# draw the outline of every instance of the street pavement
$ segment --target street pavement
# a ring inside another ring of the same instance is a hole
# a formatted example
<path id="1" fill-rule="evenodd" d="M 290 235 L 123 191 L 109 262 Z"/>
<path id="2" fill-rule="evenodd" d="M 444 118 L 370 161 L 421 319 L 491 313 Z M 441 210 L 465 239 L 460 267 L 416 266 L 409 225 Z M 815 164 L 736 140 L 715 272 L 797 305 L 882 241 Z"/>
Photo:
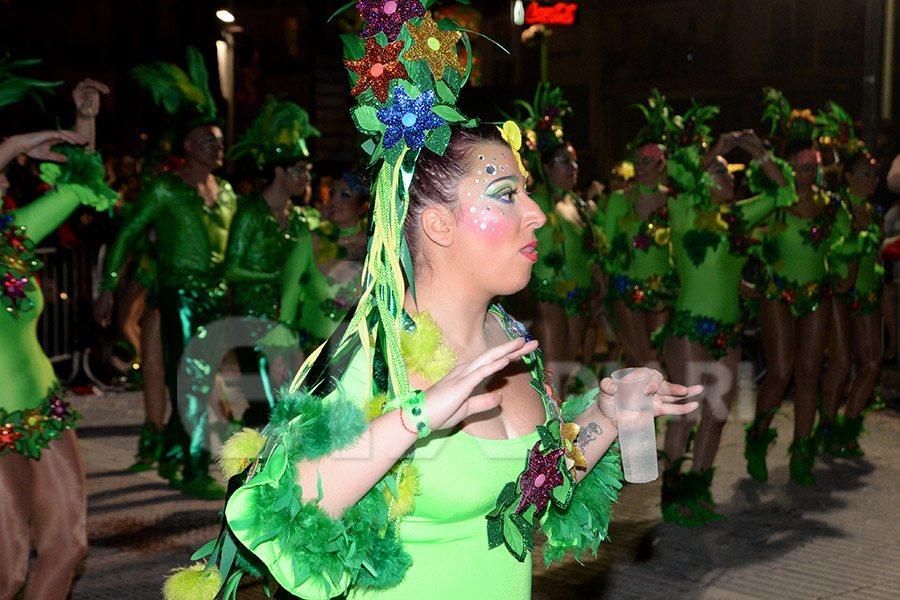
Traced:
<path id="1" fill-rule="evenodd" d="M 746 477 L 743 456 L 743 429 L 748 412 L 738 410 L 725 428 L 712 492 L 727 520 L 697 528 L 684 528 L 661 522 L 659 510 L 659 481 L 640 485 L 625 484 L 608 535 L 597 556 L 544 568 L 539 549 L 535 554 L 533 599 L 675 599 L 720 600 L 785 599 L 897 600 L 900 596 L 900 410 L 893 400 L 886 409 L 868 414 L 862 441 L 865 457 L 852 459 L 821 458 L 814 468 L 817 486 L 803 489 L 788 481 L 787 450 L 791 435 L 792 412 L 789 401 L 773 420 L 781 435 L 769 456 L 770 481 L 761 485 Z M 164 575 L 172 568 L 187 564 L 193 551 L 218 534 L 221 502 L 192 499 L 172 490 L 152 471 L 136 475 L 128 471 L 143 415 L 139 392 L 111 392 L 69 397 L 75 407 L 85 415 L 78 432 L 88 485 L 89 552 L 73 588 L 71 600 L 158 599 Z M 266 598 L 259 583 L 248 582 L 237 592 L 240 599 Z"/>

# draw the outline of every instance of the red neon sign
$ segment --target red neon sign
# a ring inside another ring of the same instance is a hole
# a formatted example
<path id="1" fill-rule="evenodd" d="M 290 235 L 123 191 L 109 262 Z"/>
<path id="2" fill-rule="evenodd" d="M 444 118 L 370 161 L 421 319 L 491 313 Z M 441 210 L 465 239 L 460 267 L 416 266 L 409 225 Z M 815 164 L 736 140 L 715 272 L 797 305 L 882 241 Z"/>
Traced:
<path id="1" fill-rule="evenodd" d="M 550 5 L 543 5 L 536 1 L 533 1 L 527 7 L 525 13 L 525 23 L 530 24 L 559 25 L 574 25 L 578 3 L 560 2 Z"/>

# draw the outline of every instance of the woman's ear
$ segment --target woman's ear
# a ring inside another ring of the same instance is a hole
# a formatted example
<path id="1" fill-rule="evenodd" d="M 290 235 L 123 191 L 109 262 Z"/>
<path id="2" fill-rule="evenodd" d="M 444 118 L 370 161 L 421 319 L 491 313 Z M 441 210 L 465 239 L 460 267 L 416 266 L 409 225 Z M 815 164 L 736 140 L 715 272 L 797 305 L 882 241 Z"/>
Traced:
<path id="1" fill-rule="evenodd" d="M 444 207 L 439 205 L 427 207 L 421 214 L 421 221 L 423 234 L 431 241 L 439 246 L 446 247 L 450 246 L 453 242 L 455 235 L 456 225 L 456 221 L 452 213 Z"/>

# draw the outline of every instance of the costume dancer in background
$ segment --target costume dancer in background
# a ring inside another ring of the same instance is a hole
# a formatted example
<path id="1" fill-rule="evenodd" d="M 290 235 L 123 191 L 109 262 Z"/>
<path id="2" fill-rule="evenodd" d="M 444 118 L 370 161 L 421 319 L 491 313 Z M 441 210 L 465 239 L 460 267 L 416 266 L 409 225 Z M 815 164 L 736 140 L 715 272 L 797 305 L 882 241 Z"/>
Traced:
<path id="1" fill-rule="evenodd" d="M 0 562 L 3 572 L 0 582 L 0 598 L 7 600 L 18 597 L 24 585 L 24 600 L 63 600 L 67 598 L 75 569 L 87 550 L 85 477 L 74 428 L 79 415 L 70 405 L 37 336 L 37 323 L 43 309 L 43 296 L 35 275 L 41 266 L 33 251 L 35 245 L 58 228 L 82 203 L 104 211 L 115 201 L 115 193 L 104 184 L 102 161 L 97 153 L 85 152 L 81 147 L 94 141 L 72 131 L 44 131 L 7 137 L 0 145 L 0 195 L 5 195 L 8 182 L 3 171 L 9 162 L 21 154 L 43 161 L 64 161 L 59 165 L 48 163 L 41 165 L 42 180 L 53 188 L 24 207 L 0 214 L 0 257 L 3 267 L 0 288 L 0 377 L 4 381 L 0 399 L 0 531 Z M 1 61 L 0 66 L 0 106 L 15 101 L 49 84 L 16 76 L 11 71 L 34 61 Z M 101 86 L 80 84 L 73 96 L 82 121 L 94 119 L 99 111 Z M 36 557 L 28 572 L 32 538 Z M 86 130 L 93 135 L 93 123 Z"/>
<path id="2" fill-rule="evenodd" d="M 184 165 L 161 173 L 146 184 L 130 219 L 118 234 L 108 253 L 97 311 L 105 320 L 111 315 L 114 288 L 127 255 L 135 241 L 149 226 L 155 226 L 158 238 L 159 260 L 159 297 L 166 379 L 172 407 L 164 433 L 164 452 L 159 465 L 160 475 L 168 479 L 171 485 L 190 495 L 212 498 L 224 496 L 224 487 L 209 474 L 208 399 L 217 371 L 220 348 L 215 335 L 199 336 L 203 341 L 198 356 L 183 356 L 185 348 L 200 328 L 224 316 L 226 295 L 222 266 L 232 217 L 236 209 L 236 197 L 229 183 L 211 173 L 222 166 L 224 146 L 215 103 L 208 89 L 207 73 L 200 52 L 190 46 L 187 53 L 190 77 L 175 65 L 160 63 L 135 68 L 135 76 L 169 113 L 172 151 L 184 154 Z"/>

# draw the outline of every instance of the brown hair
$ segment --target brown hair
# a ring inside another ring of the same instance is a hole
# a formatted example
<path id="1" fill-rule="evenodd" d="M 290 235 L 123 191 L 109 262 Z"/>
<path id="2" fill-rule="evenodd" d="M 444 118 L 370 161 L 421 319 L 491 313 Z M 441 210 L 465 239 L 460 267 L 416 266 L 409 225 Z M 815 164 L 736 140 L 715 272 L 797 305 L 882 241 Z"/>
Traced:
<path id="1" fill-rule="evenodd" d="M 427 149 L 422 149 L 418 158 L 409 190 L 409 205 L 404 233 L 414 264 L 420 257 L 420 218 L 423 211 L 429 206 L 442 205 L 455 214 L 458 208 L 458 190 L 461 180 L 474 166 L 473 147 L 479 144 L 491 143 L 506 144 L 498 128 L 494 125 L 481 124 L 475 127 L 451 126 L 451 136 L 450 141 L 443 155 L 438 155 Z"/>

